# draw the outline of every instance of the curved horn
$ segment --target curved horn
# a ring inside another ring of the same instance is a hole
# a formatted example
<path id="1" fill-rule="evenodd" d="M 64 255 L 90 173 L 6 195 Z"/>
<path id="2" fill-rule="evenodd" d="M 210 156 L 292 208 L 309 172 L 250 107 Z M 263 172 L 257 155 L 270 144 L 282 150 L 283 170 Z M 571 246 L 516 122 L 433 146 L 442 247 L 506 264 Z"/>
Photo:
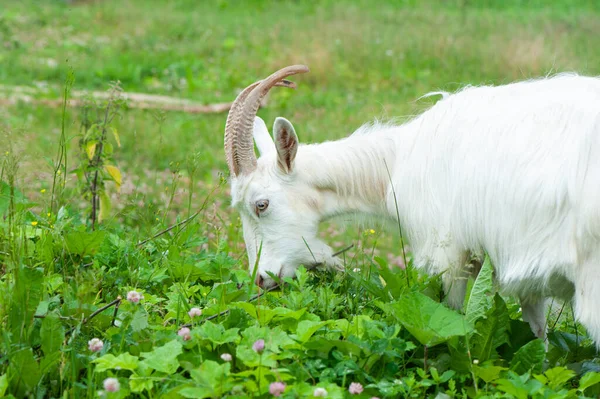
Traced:
<path id="1" fill-rule="evenodd" d="M 235 176 L 252 172 L 256 167 L 257 162 L 254 147 L 252 131 L 254 120 L 261 100 L 273 86 L 296 88 L 294 83 L 284 79 L 288 76 L 309 71 L 308 67 L 301 65 L 294 65 L 282 69 L 274 73 L 265 79 L 251 84 L 238 95 L 231 107 L 227 118 L 225 130 L 225 149 L 227 161 L 231 174 Z"/>

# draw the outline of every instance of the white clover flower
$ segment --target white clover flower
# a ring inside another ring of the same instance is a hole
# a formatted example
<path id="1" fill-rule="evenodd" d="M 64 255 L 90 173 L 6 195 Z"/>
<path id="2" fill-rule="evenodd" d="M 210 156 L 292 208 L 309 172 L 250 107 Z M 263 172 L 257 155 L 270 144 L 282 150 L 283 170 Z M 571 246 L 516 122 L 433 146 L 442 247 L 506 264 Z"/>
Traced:
<path id="1" fill-rule="evenodd" d="M 184 341 L 190 340 L 191 338 L 191 332 L 189 328 L 187 327 L 183 327 L 178 331 L 178 335 L 182 337 Z"/>
<path id="2" fill-rule="evenodd" d="M 94 352 L 98 352 L 102 350 L 104 345 L 103 341 L 98 338 L 94 338 L 88 341 L 88 347 L 90 351 Z"/>
<path id="3" fill-rule="evenodd" d="M 104 389 L 108 392 L 118 392 L 120 389 L 120 384 L 118 380 L 119 379 L 113 378 L 106 378 L 103 383 Z"/>
<path id="4" fill-rule="evenodd" d="M 127 300 L 135 304 L 139 303 L 144 297 L 142 296 L 144 295 L 136 291 L 132 290 L 127 293 Z"/>

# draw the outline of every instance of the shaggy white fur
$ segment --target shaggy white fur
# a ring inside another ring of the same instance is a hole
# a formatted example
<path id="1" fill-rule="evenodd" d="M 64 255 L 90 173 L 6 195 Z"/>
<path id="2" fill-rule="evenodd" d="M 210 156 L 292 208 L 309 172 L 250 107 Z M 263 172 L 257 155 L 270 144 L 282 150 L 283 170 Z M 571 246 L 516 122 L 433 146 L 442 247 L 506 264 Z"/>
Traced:
<path id="1" fill-rule="evenodd" d="M 467 87 L 442 99 L 429 109 L 406 123 L 397 125 L 376 123 L 364 126 L 346 139 L 300 146 L 291 123 L 278 117 L 274 125 L 274 143 L 269 143 L 267 127 L 258 117 L 254 132 L 261 152 L 257 170 L 248 176 L 232 181 L 233 205 L 240 209 L 251 267 L 257 263 L 263 286 L 274 284 L 267 272 L 282 276 L 292 276 L 299 265 L 321 262 L 339 269 L 339 261 L 333 257 L 331 248 L 316 237 L 318 223 L 333 216 L 356 214 L 385 218 L 399 222 L 413 251 L 416 266 L 430 273 L 442 273 L 450 305 L 460 308 L 465 298 L 468 256 L 488 254 L 494 265 L 497 279 L 504 292 L 521 298 L 524 317 L 538 336 L 545 337 L 544 301 L 548 296 L 574 300 L 575 316 L 588 330 L 592 338 L 600 345 L 600 146 L 600 79 L 570 73 L 498 86 Z M 256 211 L 256 200 L 269 200 L 267 210 Z M 261 257 L 257 260 L 257 248 L 262 244 Z"/>

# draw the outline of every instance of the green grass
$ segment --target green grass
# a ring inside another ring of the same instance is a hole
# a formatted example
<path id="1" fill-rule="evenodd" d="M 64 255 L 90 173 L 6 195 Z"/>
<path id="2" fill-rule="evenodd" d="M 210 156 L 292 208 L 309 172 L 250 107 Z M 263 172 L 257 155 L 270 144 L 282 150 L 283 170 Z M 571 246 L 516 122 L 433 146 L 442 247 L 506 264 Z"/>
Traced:
<path id="1" fill-rule="evenodd" d="M 583 329 L 573 323 L 569 304 L 561 315 L 551 313 L 550 351 L 544 356 L 521 321 L 519 307 L 509 298 L 480 301 L 487 316 L 470 330 L 460 327 L 463 315 L 445 315 L 456 323 L 433 333 L 437 346 L 406 315 L 407 306 L 421 306 L 423 318 L 442 301 L 438 278 L 412 275 L 413 284 L 407 288 L 404 269 L 376 266 L 397 263 L 401 252 L 395 232 L 382 232 L 378 226 L 323 225 L 322 235 L 338 249 L 353 242 L 357 247 L 346 255 L 348 275 L 302 274 L 283 294 L 271 293 L 252 306 L 246 303 L 255 290 L 250 284 L 238 217 L 228 207 L 228 187 L 220 180 L 227 172 L 223 148 L 224 114 L 193 114 L 124 109 L 111 125 L 118 131 L 120 147 L 111 135 L 112 161 L 124 178 L 119 192 L 111 181 L 105 184 L 112 209 L 94 234 L 89 223 L 90 201 L 81 194 L 83 181 L 71 172 L 81 161 L 82 109 L 74 107 L 54 108 L 22 103 L 0 108 L 0 312 L 2 339 L 0 343 L 0 391 L 19 397 L 95 397 L 105 377 L 119 377 L 122 396 L 134 390 L 137 397 L 178 397 L 209 392 L 209 396 L 269 397 L 267 383 L 284 379 L 288 397 L 302 397 L 318 386 L 326 387 L 332 397 L 346 397 L 350 382 L 360 382 L 366 387 L 362 397 L 433 396 L 440 392 L 457 397 L 493 396 L 576 397 L 579 377 L 600 367 Z M 167 95 L 207 103 L 232 101 L 241 88 L 285 65 L 303 62 L 312 72 L 295 77 L 298 90 L 273 90 L 261 115 L 269 125 L 280 114 L 293 122 L 302 143 L 342 138 L 371 119 L 406 118 L 430 106 L 432 99 L 416 100 L 428 91 L 454 90 L 468 84 L 497 84 L 564 71 L 600 75 L 600 3 L 591 0 L 557 1 L 333 1 L 51 1 L 28 1 L 2 3 L 0 7 L 0 85 L 49 88 L 51 97 L 61 98 L 70 69 L 74 75 L 73 90 L 107 90 L 115 80 L 126 91 Z M 189 342 L 176 336 L 180 324 L 191 322 L 186 313 L 193 305 L 203 308 L 203 318 L 231 308 L 231 314 L 209 322 L 195 322 Z M 85 323 L 83 318 L 133 289 L 145 293 L 140 306 L 124 300 L 111 327 L 114 305 Z M 142 245 L 135 244 L 200 210 L 196 219 Z M 253 341 L 271 336 L 264 359 L 250 350 Z M 57 154 L 64 149 L 68 155 L 66 173 L 55 175 Z M 87 340 L 100 337 L 106 345 L 99 355 L 87 350 Z M 224 351 L 234 356 L 230 371 L 220 357 Z M 66 147 L 60 147 L 63 121 Z M 480 336 L 491 339 L 484 351 Z M 588 374 L 588 384 L 596 381 L 597 374 Z M 597 396 L 597 386 L 584 391 Z"/>

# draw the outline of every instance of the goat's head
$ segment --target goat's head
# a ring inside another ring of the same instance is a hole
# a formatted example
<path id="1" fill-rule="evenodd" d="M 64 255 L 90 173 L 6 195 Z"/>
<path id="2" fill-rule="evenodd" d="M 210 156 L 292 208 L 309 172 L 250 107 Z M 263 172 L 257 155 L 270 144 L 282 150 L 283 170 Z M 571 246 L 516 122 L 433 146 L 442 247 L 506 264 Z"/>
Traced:
<path id="1" fill-rule="evenodd" d="M 295 84 L 285 79 L 290 75 L 308 72 L 308 68 L 300 64 L 281 69 L 265 79 L 254 83 L 241 92 L 231 106 L 225 128 L 225 152 L 231 176 L 231 186 L 232 204 L 240 213 L 251 275 L 256 269 L 256 283 L 263 288 L 270 288 L 277 283 L 269 274 L 280 277 L 293 277 L 298 266 L 302 265 L 309 267 L 319 264 L 339 268 L 339 261 L 333 257 L 331 248 L 316 237 L 320 218 L 317 201 L 318 191 L 300 179 L 295 160 L 299 145 L 294 128 L 288 120 L 280 117 L 275 120 L 271 137 L 264 122 L 256 114 L 262 97 L 274 86 L 296 88 Z M 254 141 L 259 151 L 260 159 L 255 158 Z"/>

